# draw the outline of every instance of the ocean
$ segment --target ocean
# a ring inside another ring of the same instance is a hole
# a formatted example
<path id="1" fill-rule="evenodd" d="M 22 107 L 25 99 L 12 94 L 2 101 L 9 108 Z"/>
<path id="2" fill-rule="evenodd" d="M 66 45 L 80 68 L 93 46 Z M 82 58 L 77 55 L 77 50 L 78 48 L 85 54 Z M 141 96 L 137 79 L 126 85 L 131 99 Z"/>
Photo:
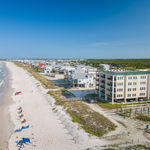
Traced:
<path id="1" fill-rule="evenodd" d="M 4 62 L 0 62 L 0 105 L 1 105 L 5 102 L 3 100 L 3 96 L 5 96 L 5 92 L 7 92 L 8 84 L 8 70 Z"/>
<path id="2" fill-rule="evenodd" d="M 4 62 L 0 62 L 0 150 L 2 149 L 3 150 L 8 150 L 8 141 L 13 128 L 13 125 L 10 120 L 9 107 L 12 102 L 11 97 L 11 92 L 12 94 L 11 87 L 9 81 L 9 72 L 7 68 L 5 63 Z"/>

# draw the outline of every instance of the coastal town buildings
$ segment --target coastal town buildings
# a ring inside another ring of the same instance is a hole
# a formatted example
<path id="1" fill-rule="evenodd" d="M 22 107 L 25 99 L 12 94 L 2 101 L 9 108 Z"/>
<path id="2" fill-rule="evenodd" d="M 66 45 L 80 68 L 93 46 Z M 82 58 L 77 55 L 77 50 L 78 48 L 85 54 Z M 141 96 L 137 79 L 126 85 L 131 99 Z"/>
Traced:
<path id="1" fill-rule="evenodd" d="M 89 88 L 94 86 L 94 78 L 92 74 L 85 73 L 77 71 L 72 75 L 72 81 L 73 87 L 80 87 Z"/>
<path id="2" fill-rule="evenodd" d="M 110 70 L 110 65 L 106 64 L 101 64 L 98 66 L 104 70 Z"/>
<path id="3" fill-rule="evenodd" d="M 150 71 L 146 71 L 128 70 L 111 70 L 107 71 L 99 71 L 97 74 L 98 78 L 97 83 L 97 87 L 99 98 L 106 101 L 111 101 L 112 103 L 117 102 L 135 101 L 142 100 L 148 100 L 150 97 Z"/>

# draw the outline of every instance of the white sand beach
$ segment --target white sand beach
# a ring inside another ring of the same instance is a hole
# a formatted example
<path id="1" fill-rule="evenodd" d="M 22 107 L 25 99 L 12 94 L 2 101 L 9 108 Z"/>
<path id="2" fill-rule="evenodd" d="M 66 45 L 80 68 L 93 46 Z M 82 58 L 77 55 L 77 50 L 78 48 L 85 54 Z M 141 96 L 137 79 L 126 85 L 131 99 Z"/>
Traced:
<path id="1" fill-rule="evenodd" d="M 85 149 L 92 146 L 101 145 L 105 144 L 105 141 L 99 139 L 95 137 L 90 136 L 81 129 L 79 127 L 76 123 L 72 123 L 71 119 L 65 112 L 61 106 L 55 106 L 55 101 L 50 95 L 46 94 L 47 90 L 43 88 L 39 82 L 26 71 L 10 62 L 7 62 L 7 66 L 11 73 L 12 85 L 13 91 L 14 89 L 12 98 L 14 102 L 9 109 L 11 115 L 11 119 L 15 126 L 15 130 L 19 129 L 23 126 L 29 125 L 29 128 L 21 131 L 13 133 L 9 141 L 9 150 L 18 150 L 16 142 L 24 138 L 30 138 L 31 144 L 25 145 L 24 150 L 33 150 L 31 149 L 40 150 L 76 150 Z M 15 92 L 21 91 L 21 94 L 15 96 Z M 18 108 L 21 107 L 22 111 L 20 114 Z M 20 123 L 25 119 L 27 121 L 24 123 Z M 23 117 L 19 118 L 20 115 L 23 115 Z M 55 111 L 52 109 L 56 107 Z"/>

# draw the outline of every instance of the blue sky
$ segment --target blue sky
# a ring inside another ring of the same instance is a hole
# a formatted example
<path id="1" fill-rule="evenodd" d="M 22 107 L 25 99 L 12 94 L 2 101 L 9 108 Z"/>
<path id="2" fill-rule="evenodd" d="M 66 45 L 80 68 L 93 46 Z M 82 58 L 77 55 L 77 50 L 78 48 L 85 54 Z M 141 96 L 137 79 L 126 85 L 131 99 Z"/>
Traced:
<path id="1" fill-rule="evenodd" d="M 39 57 L 48 58 L 150 58 L 150 0 L 16 0 L 10 1 L 6 0 L 4 1 L 0 1 L 0 58 L 25 58 L 30 57 L 35 58 Z"/>

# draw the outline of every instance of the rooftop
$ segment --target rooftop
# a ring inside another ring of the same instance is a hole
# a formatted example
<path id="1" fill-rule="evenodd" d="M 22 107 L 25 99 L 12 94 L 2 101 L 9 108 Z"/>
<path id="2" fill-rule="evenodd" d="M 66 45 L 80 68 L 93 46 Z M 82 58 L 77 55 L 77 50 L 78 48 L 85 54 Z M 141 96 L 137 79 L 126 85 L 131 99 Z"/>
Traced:
<path id="1" fill-rule="evenodd" d="M 149 71 L 145 71 L 133 70 L 110 70 L 106 71 L 102 70 L 97 71 L 100 72 L 102 72 L 106 74 L 113 75 L 139 75 L 146 74 L 150 74 L 150 69 Z"/>

